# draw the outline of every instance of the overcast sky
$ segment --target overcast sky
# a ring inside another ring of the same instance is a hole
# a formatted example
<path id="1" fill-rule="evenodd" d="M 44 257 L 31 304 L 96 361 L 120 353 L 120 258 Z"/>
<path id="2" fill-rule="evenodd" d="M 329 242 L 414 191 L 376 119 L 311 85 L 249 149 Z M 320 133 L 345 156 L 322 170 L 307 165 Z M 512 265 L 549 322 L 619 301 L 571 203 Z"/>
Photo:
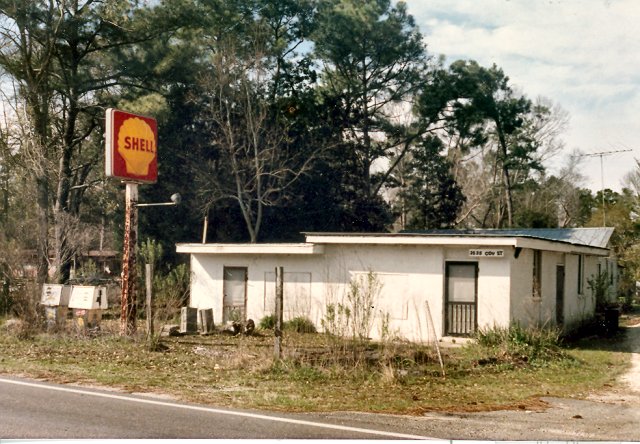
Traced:
<path id="1" fill-rule="evenodd" d="M 414 17 L 424 36 L 430 55 L 445 55 L 448 63 L 460 59 L 474 59 L 484 66 L 497 65 L 510 77 L 513 86 L 532 99 L 541 96 L 549 98 L 570 113 L 570 125 L 563 138 L 566 144 L 566 156 L 575 149 L 588 153 L 630 149 L 634 151 L 604 156 L 604 187 L 620 190 L 622 177 L 635 166 L 635 159 L 640 157 L 640 0 L 406 0 L 409 11 Z M 596 157 L 583 159 L 581 171 L 586 177 L 585 186 L 598 191 L 601 186 L 600 159 Z M 548 168 L 552 171 L 565 159 L 556 159 Z"/>

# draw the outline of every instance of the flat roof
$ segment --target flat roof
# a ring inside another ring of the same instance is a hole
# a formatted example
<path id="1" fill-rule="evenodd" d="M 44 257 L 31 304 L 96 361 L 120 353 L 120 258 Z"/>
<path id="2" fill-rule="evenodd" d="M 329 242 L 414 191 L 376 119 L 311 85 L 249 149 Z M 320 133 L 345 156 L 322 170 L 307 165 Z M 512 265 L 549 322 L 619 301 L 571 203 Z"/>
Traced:
<path id="1" fill-rule="evenodd" d="M 176 244 L 176 251 L 179 253 L 204 254 L 280 254 L 307 255 L 320 254 L 324 252 L 324 246 L 310 243 L 227 243 L 215 244 L 187 243 L 185 244 Z"/>
<path id="2" fill-rule="evenodd" d="M 246 254 L 261 255 L 265 254 L 286 255 L 316 255 L 324 253 L 324 245 L 330 244 L 391 245 L 420 245 L 468 247 L 472 248 L 485 247 L 506 247 L 535 249 L 575 254 L 587 254 L 601 256 L 608 256 L 610 250 L 606 247 L 613 232 L 613 228 L 573 228 L 569 229 L 528 229 L 434 230 L 414 232 L 388 233 L 303 233 L 306 238 L 306 243 L 215 243 L 211 244 L 193 243 L 177 244 L 176 249 L 177 253 L 202 254 Z"/>
<path id="3" fill-rule="evenodd" d="M 479 247 L 490 246 L 511 246 L 517 248 L 528 248 L 573 253 L 580 253 L 607 256 L 610 252 L 606 246 L 614 228 L 595 229 L 585 228 L 572 229 L 486 230 L 435 230 L 415 232 L 385 233 L 304 233 L 307 242 L 318 244 L 328 244 L 425 245 L 475 246 Z"/>

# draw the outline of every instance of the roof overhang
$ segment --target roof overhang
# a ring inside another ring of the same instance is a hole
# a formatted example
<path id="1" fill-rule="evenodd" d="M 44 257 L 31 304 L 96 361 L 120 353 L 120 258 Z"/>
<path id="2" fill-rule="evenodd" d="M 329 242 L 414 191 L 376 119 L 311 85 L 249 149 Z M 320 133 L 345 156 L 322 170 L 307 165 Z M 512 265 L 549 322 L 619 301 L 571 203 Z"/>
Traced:
<path id="1" fill-rule="evenodd" d="M 302 255 L 307 255 L 322 254 L 324 251 L 324 246 L 311 243 L 298 243 L 294 244 L 280 243 L 267 243 L 261 244 L 249 243 L 227 244 L 205 244 L 192 243 L 188 244 L 176 244 L 176 251 L 179 253 L 196 254 L 253 254 Z"/>
<path id="2" fill-rule="evenodd" d="M 315 244 L 350 244 L 373 245 L 418 245 L 476 247 L 506 247 L 535 249 L 577 254 L 587 254 L 607 257 L 610 253 L 609 249 L 576 244 L 565 242 L 540 239 L 528 237 L 504 236 L 484 236 L 464 235 L 442 236 L 398 233 L 384 234 L 347 234 L 337 233 L 327 234 L 305 233 L 307 242 Z"/>

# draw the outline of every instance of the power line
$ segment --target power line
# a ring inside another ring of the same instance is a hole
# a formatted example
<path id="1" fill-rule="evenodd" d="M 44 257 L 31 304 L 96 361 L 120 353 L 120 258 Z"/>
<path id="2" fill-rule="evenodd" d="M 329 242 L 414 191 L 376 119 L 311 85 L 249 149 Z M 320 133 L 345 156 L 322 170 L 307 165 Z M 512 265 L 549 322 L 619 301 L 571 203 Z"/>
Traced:
<path id="1" fill-rule="evenodd" d="M 603 223 L 603 227 L 606 227 L 606 212 L 605 208 L 604 185 L 604 176 L 603 157 L 617 153 L 628 152 L 632 151 L 632 149 L 623 149 L 619 150 L 615 150 L 598 152 L 586 154 L 580 154 L 575 157 L 600 157 L 601 175 L 601 193 L 602 203 Z"/>

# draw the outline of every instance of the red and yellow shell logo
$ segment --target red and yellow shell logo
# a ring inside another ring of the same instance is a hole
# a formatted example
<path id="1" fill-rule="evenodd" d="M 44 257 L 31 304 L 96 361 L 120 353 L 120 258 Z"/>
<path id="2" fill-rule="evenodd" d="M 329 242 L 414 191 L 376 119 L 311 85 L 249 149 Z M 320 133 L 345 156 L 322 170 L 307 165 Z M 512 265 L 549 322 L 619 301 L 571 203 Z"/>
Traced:
<path id="1" fill-rule="evenodd" d="M 117 147 L 119 153 L 125 161 L 127 173 L 139 176 L 145 176 L 149 174 L 149 166 L 156 156 L 156 143 L 154 131 L 145 121 L 139 118 L 133 117 L 125 120 L 119 130 Z"/>

